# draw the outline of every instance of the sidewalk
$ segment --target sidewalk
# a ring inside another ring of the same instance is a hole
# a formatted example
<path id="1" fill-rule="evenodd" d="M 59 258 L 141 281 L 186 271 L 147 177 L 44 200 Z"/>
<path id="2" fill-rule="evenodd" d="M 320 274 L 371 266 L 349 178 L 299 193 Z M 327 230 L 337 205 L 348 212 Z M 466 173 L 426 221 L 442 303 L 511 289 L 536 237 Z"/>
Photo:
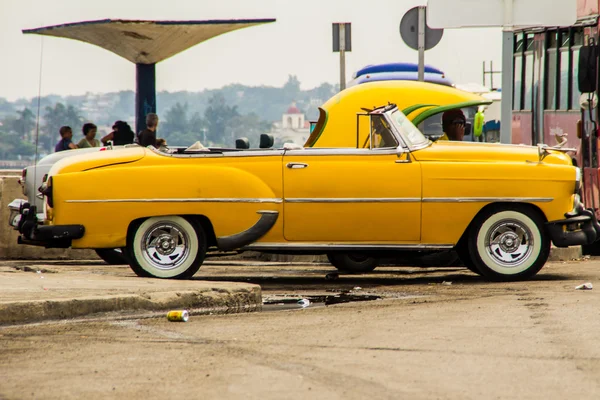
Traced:
<path id="1" fill-rule="evenodd" d="M 231 282 L 219 282 L 195 280 L 166 280 L 136 277 L 127 266 L 107 266 L 103 263 L 92 261 L 83 266 L 81 262 L 70 265 L 37 264 L 24 262 L 0 262 L 0 325 L 82 317 L 100 313 L 125 313 L 163 312 L 173 309 L 188 309 L 193 313 L 223 313 L 246 312 L 260 310 L 262 306 L 261 289 L 259 285 Z"/>

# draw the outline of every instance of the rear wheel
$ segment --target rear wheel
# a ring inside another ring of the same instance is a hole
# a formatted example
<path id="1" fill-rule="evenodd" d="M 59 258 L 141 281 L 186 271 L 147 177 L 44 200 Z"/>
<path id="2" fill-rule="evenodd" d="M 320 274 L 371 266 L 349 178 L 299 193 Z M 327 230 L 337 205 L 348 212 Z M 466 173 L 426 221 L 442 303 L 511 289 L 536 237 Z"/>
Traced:
<path id="1" fill-rule="evenodd" d="M 104 261 L 108 264 L 113 265 L 119 265 L 128 264 L 129 262 L 126 257 L 126 256 L 121 249 L 95 249 L 96 254 Z"/>
<path id="2" fill-rule="evenodd" d="M 373 271 L 379 265 L 379 260 L 373 257 L 358 253 L 353 253 L 349 254 L 343 253 L 331 253 L 327 255 L 328 259 L 332 265 L 341 271 L 355 273 L 364 273 Z"/>
<path id="3" fill-rule="evenodd" d="M 533 277 L 545 265 L 550 253 L 550 240 L 544 229 L 544 221 L 540 214 L 534 210 L 521 206 L 506 206 L 492 208 L 481 214 L 475 219 L 466 239 L 471 262 L 482 275 L 491 280 L 514 281 Z"/>
<path id="4" fill-rule="evenodd" d="M 132 229 L 131 240 L 128 240 L 128 249 L 131 259 L 130 267 L 139 276 L 150 276 L 160 278 L 176 278 L 183 279 L 192 277 L 198 270 L 205 258 L 207 246 L 206 241 L 206 236 L 202 228 L 194 223 L 182 217 L 176 216 L 150 217 Z"/>

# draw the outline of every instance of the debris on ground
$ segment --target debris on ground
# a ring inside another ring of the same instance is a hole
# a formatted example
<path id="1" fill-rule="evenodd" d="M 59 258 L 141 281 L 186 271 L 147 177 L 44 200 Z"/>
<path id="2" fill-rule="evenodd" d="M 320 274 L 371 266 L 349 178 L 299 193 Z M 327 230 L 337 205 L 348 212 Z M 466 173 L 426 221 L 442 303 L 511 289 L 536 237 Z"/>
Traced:
<path id="1" fill-rule="evenodd" d="M 299 299 L 297 303 L 303 308 L 308 307 L 310 305 L 310 301 L 309 300 L 304 298 L 305 299 Z"/>
<path id="2" fill-rule="evenodd" d="M 357 286 L 358 287 L 354 287 L 353 290 L 357 291 L 363 289 L 361 287 Z"/>
<path id="3" fill-rule="evenodd" d="M 593 286 L 592 283 L 588 282 L 575 287 L 576 290 L 592 290 Z"/>
<path id="4" fill-rule="evenodd" d="M 172 322 L 187 322 L 189 318 L 189 312 L 186 310 L 176 310 L 174 311 L 169 311 L 167 314 L 167 319 Z"/>
<path id="5" fill-rule="evenodd" d="M 450 281 L 443 281 L 441 284 L 445 286 L 451 286 L 452 284 L 452 282 Z"/>

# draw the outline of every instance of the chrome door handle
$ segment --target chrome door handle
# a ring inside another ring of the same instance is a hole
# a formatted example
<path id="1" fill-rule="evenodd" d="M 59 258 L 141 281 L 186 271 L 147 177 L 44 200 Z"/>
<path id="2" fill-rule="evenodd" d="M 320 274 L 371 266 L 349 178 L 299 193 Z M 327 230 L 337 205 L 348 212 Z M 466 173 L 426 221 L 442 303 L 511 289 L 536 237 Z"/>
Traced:
<path id="1" fill-rule="evenodd" d="M 286 164 L 287 168 L 294 169 L 299 169 L 308 167 L 308 164 L 304 163 L 291 162 Z"/>

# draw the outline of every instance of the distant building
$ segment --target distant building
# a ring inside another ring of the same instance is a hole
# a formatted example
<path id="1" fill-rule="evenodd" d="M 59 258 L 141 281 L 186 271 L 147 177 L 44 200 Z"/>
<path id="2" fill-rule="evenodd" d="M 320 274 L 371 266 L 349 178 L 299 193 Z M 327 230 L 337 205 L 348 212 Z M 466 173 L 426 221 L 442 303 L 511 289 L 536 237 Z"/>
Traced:
<path id="1" fill-rule="evenodd" d="M 293 103 L 282 116 L 281 121 L 273 122 L 270 134 L 273 135 L 276 145 L 281 145 L 288 142 L 300 145 L 304 145 L 310 134 L 310 123 L 306 120 L 305 115 L 296 105 L 297 104 Z"/>

